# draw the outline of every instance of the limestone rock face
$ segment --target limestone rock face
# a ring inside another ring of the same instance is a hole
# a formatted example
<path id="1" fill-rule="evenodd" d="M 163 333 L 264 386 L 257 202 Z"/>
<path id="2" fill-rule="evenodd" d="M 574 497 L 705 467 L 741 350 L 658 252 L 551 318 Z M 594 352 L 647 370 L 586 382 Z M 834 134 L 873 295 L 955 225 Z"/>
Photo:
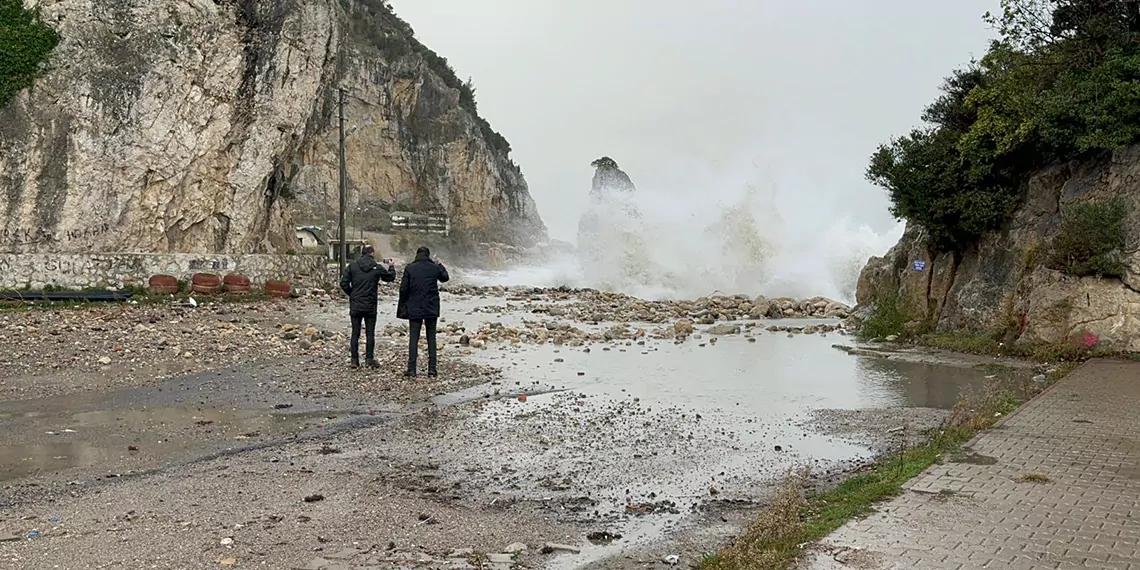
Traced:
<path id="1" fill-rule="evenodd" d="M 294 220 L 336 220 L 338 199 L 336 86 L 347 88 L 348 172 L 352 212 L 370 204 L 389 209 L 447 212 L 452 218 L 453 235 L 528 245 L 546 236 L 520 169 L 508 158 L 509 146 L 463 105 L 453 78 L 441 77 L 439 58 L 413 39 L 410 28 L 376 0 L 27 0 L 62 37 L 47 74 L 0 112 L 0 252 L 146 251 L 155 252 L 283 252 L 296 247 Z"/>
<path id="2" fill-rule="evenodd" d="M 933 323 L 937 329 L 1002 334 L 1011 342 L 1046 343 L 1085 342 L 1122 350 L 1140 351 L 1140 145 L 1116 152 L 1111 158 L 1059 165 L 1040 172 L 1029 181 L 1026 198 L 1004 230 L 983 236 L 975 248 L 961 254 L 934 254 L 927 245 L 925 233 L 920 227 L 909 226 L 898 244 L 883 257 L 871 258 L 861 273 L 857 290 L 858 314 L 882 299 L 896 299 L 913 320 Z M 1051 242 L 1060 228 L 1061 212 L 1077 204 L 1116 198 L 1124 203 L 1129 213 L 1124 226 L 1129 242 L 1123 253 L 1128 272 L 1122 279 L 1066 276 L 1043 265 Z"/>

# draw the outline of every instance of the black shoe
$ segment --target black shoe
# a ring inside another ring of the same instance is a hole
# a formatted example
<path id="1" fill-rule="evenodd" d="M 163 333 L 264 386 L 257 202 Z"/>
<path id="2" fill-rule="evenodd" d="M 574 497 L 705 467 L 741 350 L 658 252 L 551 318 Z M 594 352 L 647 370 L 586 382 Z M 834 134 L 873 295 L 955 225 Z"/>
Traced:
<path id="1" fill-rule="evenodd" d="M 379 363 L 374 359 L 368 359 L 366 364 L 368 368 L 376 369 L 380 367 Z"/>
<path id="2" fill-rule="evenodd" d="M 405 371 L 403 375 L 406 378 L 411 378 L 416 376 L 416 373 L 413 371 Z"/>
<path id="3" fill-rule="evenodd" d="M 436 377 L 438 376 L 438 372 L 436 371 L 429 371 L 428 374 L 429 377 Z"/>
<path id="4" fill-rule="evenodd" d="M 359 368 L 360 366 L 359 359 L 354 357 L 351 361 L 350 366 L 350 368 L 355 369 Z"/>

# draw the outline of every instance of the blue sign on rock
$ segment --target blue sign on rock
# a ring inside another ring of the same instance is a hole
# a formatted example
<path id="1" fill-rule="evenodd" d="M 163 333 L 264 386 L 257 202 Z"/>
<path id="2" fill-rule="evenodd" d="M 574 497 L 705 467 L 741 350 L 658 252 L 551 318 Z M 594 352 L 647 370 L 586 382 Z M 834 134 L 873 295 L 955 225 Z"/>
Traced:
<path id="1" fill-rule="evenodd" d="M 927 263 L 923 260 L 915 260 L 912 268 L 916 271 L 924 271 Z"/>

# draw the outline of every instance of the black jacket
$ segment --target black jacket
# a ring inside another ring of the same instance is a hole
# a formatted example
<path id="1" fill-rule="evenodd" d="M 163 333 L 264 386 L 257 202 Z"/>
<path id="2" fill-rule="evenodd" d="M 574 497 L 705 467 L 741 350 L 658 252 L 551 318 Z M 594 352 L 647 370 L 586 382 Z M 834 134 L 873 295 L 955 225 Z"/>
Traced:
<path id="1" fill-rule="evenodd" d="M 438 283 L 449 281 L 449 275 L 446 268 L 441 264 L 436 263 L 426 256 L 417 256 L 413 262 L 405 266 L 400 286 L 399 299 L 397 309 L 397 318 L 415 320 L 430 318 L 438 318 L 440 314 L 440 298 Z"/>
<path id="2" fill-rule="evenodd" d="M 341 278 L 340 287 L 349 297 L 351 312 L 369 313 L 377 311 L 378 295 L 378 286 L 380 281 L 393 282 L 396 277 L 395 269 L 391 265 L 386 269 L 377 264 L 373 257 L 369 255 L 365 255 L 348 265 Z"/>

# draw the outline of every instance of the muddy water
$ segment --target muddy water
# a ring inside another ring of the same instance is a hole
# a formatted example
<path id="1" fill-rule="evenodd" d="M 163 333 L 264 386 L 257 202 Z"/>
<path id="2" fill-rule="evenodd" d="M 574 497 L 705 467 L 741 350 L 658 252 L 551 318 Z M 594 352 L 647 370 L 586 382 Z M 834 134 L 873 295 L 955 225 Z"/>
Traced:
<path id="1" fill-rule="evenodd" d="M 699 421 L 683 425 L 682 442 L 668 439 L 669 418 L 654 426 L 659 432 L 615 429 L 613 434 L 569 427 L 569 446 L 595 441 L 600 446 L 581 445 L 579 457 L 594 455 L 588 477 L 605 507 L 620 511 L 622 506 L 669 499 L 683 506 L 680 513 L 630 518 L 613 526 L 624 538 L 611 545 L 580 544 L 582 554 L 559 557 L 551 568 L 573 568 L 658 540 L 683 521 L 691 503 L 695 508 L 701 499 L 758 499 L 757 486 L 776 479 L 793 466 L 807 465 L 820 472 L 845 461 L 868 457 L 870 451 L 854 442 L 802 428 L 812 410 L 911 407 L 947 408 L 953 405 L 962 389 L 982 384 L 985 375 L 977 369 L 901 362 L 852 356 L 831 347 L 837 335 L 827 337 L 762 333 L 752 342 L 740 336 L 721 337 L 714 345 L 706 338 L 680 344 L 649 341 L 644 345 L 589 349 L 546 346 L 480 351 L 474 358 L 505 368 L 507 387 L 552 386 L 590 402 L 635 402 L 651 416 L 656 410 L 677 421 L 698 416 Z M 485 435 L 492 438 L 517 436 L 520 427 L 510 422 L 526 408 L 555 414 L 568 403 L 562 392 L 528 397 L 526 403 L 508 401 L 485 407 L 483 423 L 499 426 Z M 566 459 L 551 471 L 549 453 L 536 453 L 527 461 L 525 452 L 514 450 L 512 468 L 522 471 L 564 473 L 573 470 Z M 562 434 L 568 427 L 552 421 L 542 428 L 545 433 Z M 634 437 L 633 445 L 615 439 Z M 643 459 L 628 460 L 640 452 Z M 591 421 L 587 412 L 581 421 Z"/>
<path id="2" fill-rule="evenodd" d="M 268 387 L 279 381 L 279 366 L 252 362 L 239 367 L 171 377 L 150 386 L 80 395 L 55 396 L 30 400 L 0 402 L 0 482 L 28 476 L 39 477 L 65 472 L 69 480 L 113 476 L 166 466 L 196 457 L 278 441 L 354 416 L 353 402 L 334 399 L 311 400 L 278 391 L 271 396 Z"/>
<path id="3" fill-rule="evenodd" d="M 771 483 L 793 467 L 808 465 L 819 473 L 870 456 L 870 450 L 857 441 L 805 427 L 813 411 L 951 407 L 962 391 L 985 383 L 985 373 L 977 368 L 854 356 L 832 347 L 852 340 L 840 335 L 791 335 L 754 329 L 754 340 L 741 335 L 695 338 L 679 345 L 666 341 L 582 347 L 491 344 L 468 357 L 504 369 L 503 384 L 436 398 L 441 405 L 476 399 L 479 392 L 499 394 L 436 449 L 443 455 L 489 457 L 497 472 L 515 474 L 493 479 L 502 494 L 566 505 L 588 497 L 594 514 L 583 518 L 623 537 L 607 546 L 580 541 L 581 553 L 554 557 L 548 568 L 575 568 L 670 541 L 709 501 L 761 501 Z M 496 298 L 456 298 L 444 295 L 445 319 L 475 331 L 482 323 L 495 322 L 510 326 L 551 317 L 531 313 L 527 303 Z M 783 321 L 779 325 L 802 326 L 820 321 Z M 333 327 L 340 316 L 328 314 Z M 527 393 L 525 403 L 513 398 Z M 908 428 L 900 414 L 899 427 Z"/>
<path id="4" fill-rule="evenodd" d="M 317 425 L 335 416 L 326 412 L 276 413 L 259 410 L 206 410 L 173 408 L 100 410 L 71 414 L 44 414 L 35 412 L 16 415 L 11 413 L 0 414 L 0 419 L 6 427 L 6 440 L 26 443 L 0 445 L 0 482 L 26 476 L 43 475 L 74 468 L 105 467 L 108 474 L 158 466 L 170 460 L 227 446 L 237 446 L 260 439 L 286 436 Z"/>

